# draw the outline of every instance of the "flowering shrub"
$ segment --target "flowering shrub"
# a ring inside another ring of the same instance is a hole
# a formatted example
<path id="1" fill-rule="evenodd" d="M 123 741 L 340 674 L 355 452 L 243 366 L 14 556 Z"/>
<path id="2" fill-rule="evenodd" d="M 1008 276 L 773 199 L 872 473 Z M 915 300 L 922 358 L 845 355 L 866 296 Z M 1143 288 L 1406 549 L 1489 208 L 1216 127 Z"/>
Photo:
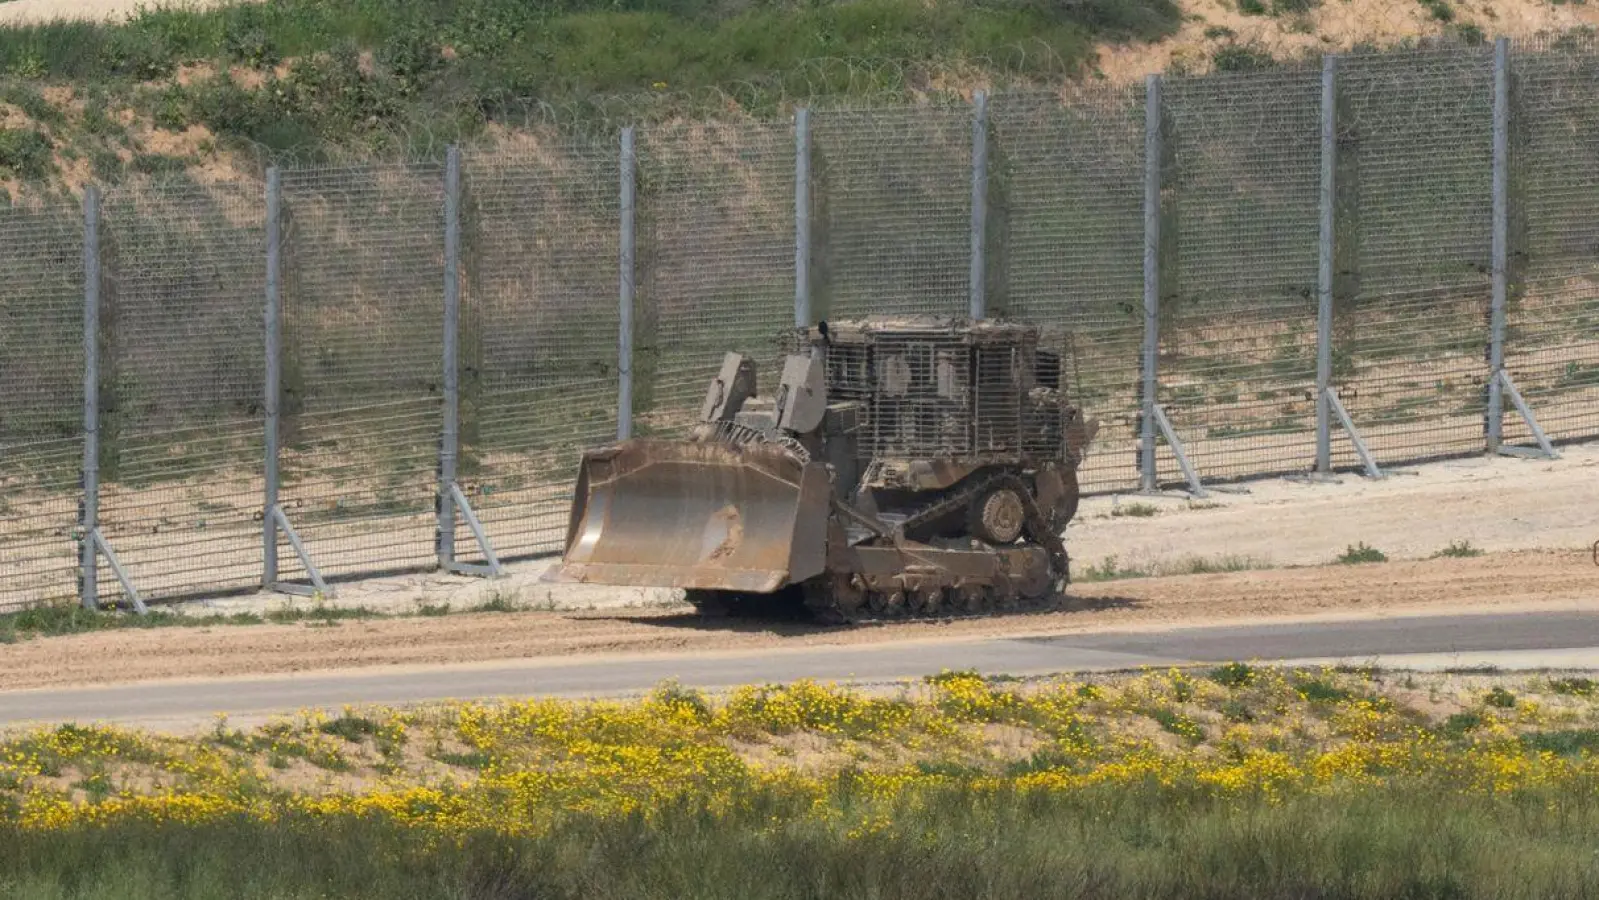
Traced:
<path id="1" fill-rule="evenodd" d="M 971 672 L 944 672 L 889 696 L 810 682 L 742 687 L 715 698 L 671 684 L 638 701 L 578 702 L 548 699 L 446 705 L 412 710 L 346 710 L 337 718 L 305 713 L 245 733 L 226 728 L 184 738 L 70 725 L 33 731 L 0 745 L 0 822 L 25 832 L 103 826 L 136 821 L 185 825 L 227 819 L 375 819 L 443 838 L 479 832 L 540 835 L 572 815 L 653 818 L 664 811 L 749 812 L 753 803 L 839 826 L 860 839 L 879 831 L 891 811 L 918 807 L 950 789 L 985 796 L 1149 790 L 1184 797 L 1282 799 L 1420 782 L 1458 794 L 1499 795 L 1546 791 L 1553 802 L 1599 791 L 1599 758 L 1591 729 L 1548 730 L 1552 723 L 1582 724 L 1599 718 L 1599 698 L 1561 682 L 1517 684 L 1512 705 L 1506 686 L 1439 681 L 1423 711 L 1420 688 L 1372 674 L 1234 666 L 1199 675 L 1174 670 L 1096 679 L 990 680 Z"/>

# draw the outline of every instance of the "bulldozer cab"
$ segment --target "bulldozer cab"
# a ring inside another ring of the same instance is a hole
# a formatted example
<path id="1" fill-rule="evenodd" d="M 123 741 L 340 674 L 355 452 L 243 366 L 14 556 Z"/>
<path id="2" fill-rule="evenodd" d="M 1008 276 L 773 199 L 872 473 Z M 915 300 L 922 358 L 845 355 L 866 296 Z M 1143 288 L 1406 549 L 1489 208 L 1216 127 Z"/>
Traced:
<path id="1" fill-rule="evenodd" d="M 972 459 L 1020 459 L 1058 454 L 1075 413 L 1066 403 L 1063 337 L 1035 326 L 994 320 L 972 321 L 932 316 L 872 319 L 826 324 L 806 331 L 805 341 L 825 348 L 829 402 L 861 406 L 864 424 L 859 450 L 865 458 Z"/>

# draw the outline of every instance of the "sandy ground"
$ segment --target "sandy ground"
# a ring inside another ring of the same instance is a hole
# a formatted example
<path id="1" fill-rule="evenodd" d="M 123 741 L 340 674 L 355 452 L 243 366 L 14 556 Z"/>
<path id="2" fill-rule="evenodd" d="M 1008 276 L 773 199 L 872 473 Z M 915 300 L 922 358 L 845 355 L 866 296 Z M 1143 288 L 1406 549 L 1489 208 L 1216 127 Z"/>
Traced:
<path id="1" fill-rule="evenodd" d="M 410 666 L 567 656 L 709 652 L 1049 634 L 1222 622 L 1260 621 L 1288 616 L 1323 618 L 1366 617 L 1421 611 L 1587 609 L 1599 604 L 1599 572 L 1586 551 L 1533 551 L 1469 558 L 1331 566 L 1120 581 L 1077 586 L 1057 611 L 996 618 L 832 629 L 772 622 L 705 622 L 679 608 L 460 614 L 443 617 L 345 621 L 335 625 L 214 626 L 113 632 L 27 641 L 0 650 L 0 685 L 11 688 L 123 683 L 144 679 L 206 678 L 386 666 Z"/>
<path id="2" fill-rule="evenodd" d="M 1440 21 L 1425 4 L 1387 0 L 1326 0 L 1305 13 L 1261 16 L 1242 13 L 1236 0 L 1180 0 L 1185 22 L 1173 38 L 1152 45 L 1106 46 L 1099 51 L 1099 70 L 1110 82 L 1135 82 L 1148 73 L 1173 70 L 1208 72 L 1217 49 L 1233 44 L 1263 49 L 1280 58 L 1345 51 L 1363 43 L 1385 46 L 1416 37 L 1441 35 L 1466 25 L 1478 28 L 1488 37 L 1506 36 L 1515 39 L 1599 24 L 1599 9 L 1584 4 L 1542 0 L 1448 0 L 1450 21 Z"/>
<path id="3" fill-rule="evenodd" d="M 1165 560 L 1180 556 L 1247 556 L 1273 565 L 1312 565 L 1330 561 L 1352 545 L 1363 542 L 1395 559 L 1421 559 L 1462 540 L 1487 552 L 1585 547 L 1599 539 L 1599 443 L 1563 448 L 1559 460 L 1474 457 L 1403 469 L 1379 481 L 1342 473 L 1330 484 L 1298 483 L 1283 478 L 1246 484 L 1247 495 L 1213 492 L 1209 498 L 1193 502 L 1177 494 L 1165 499 L 1122 496 L 1085 500 L 1080 518 L 1067 532 L 1068 547 L 1077 564 L 1094 563 L 1114 555 L 1124 565 Z M 1111 515 L 1132 502 L 1155 507 L 1158 514 L 1145 518 Z"/>
<path id="4" fill-rule="evenodd" d="M 30 23 L 54 20 L 100 20 L 119 19 L 136 12 L 142 7 L 165 8 L 203 8 L 222 4 L 223 0 L 9 0 L 0 4 L 0 25 Z"/>
<path id="5" fill-rule="evenodd" d="M 1301 483 L 1277 477 L 1216 489 L 1200 501 L 1175 492 L 1154 496 L 1128 494 L 1086 497 L 1065 538 L 1078 574 L 1114 558 L 1118 569 L 1160 570 L 1188 558 L 1243 557 L 1262 567 L 1311 566 L 1330 562 L 1357 542 L 1381 550 L 1392 560 L 1423 559 L 1462 540 L 1487 553 L 1588 548 L 1599 536 L 1599 443 L 1563 447 L 1558 461 L 1475 457 L 1403 469 L 1380 481 L 1341 473 L 1333 483 Z M 544 585 L 537 579 L 553 562 L 544 560 L 508 565 L 505 577 L 491 580 L 431 573 L 404 575 L 337 584 L 325 604 L 406 613 L 426 604 L 465 609 L 493 600 L 545 610 L 577 610 L 634 607 L 678 608 L 681 595 L 675 591 Z M 313 601 L 281 595 L 254 595 L 183 603 L 173 610 L 204 615 L 310 605 Z M 1148 516 L 1124 515 L 1134 510 L 1155 512 Z"/>
<path id="6" fill-rule="evenodd" d="M 1120 569 L 1168 567 L 1187 557 L 1245 556 L 1270 570 L 1076 584 L 1059 611 L 980 620 L 825 629 L 769 622 L 703 623 L 688 613 L 676 592 L 548 586 L 536 581 L 549 562 L 515 564 L 504 578 L 489 580 L 431 574 L 395 577 L 342 585 L 329 603 L 411 613 L 424 603 L 463 609 L 494 599 L 524 607 L 524 611 L 290 625 L 170 628 L 31 640 L 0 648 L 0 687 L 19 688 L 329 670 L 375 666 L 418 666 L 581 655 L 677 653 L 1061 633 L 1306 616 L 1368 616 L 1418 610 L 1524 609 L 1599 604 L 1599 572 L 1587 550 L 1599 535 L 1599 444 L 1565 447 L 1559 460 L 1476 458 L 1425 465 L 1378 482 L 1347 474 L 1330 484 L 1267 479 L 1197 501 L 1177 495 L 1090 497 L 1066 535 L 1080 574 L 1114 556 Z M 186 604 L 188 613 L 218 613 L 313 602 L 302 598 L 262 595 Z M 1391 562 L 1359 566 L 1330 564 L 1347 546 L 1358 542 L 1383 550 Z M 1485 557 L 1428 559 L 1438 550 L 1461 540 L 1488 552 Z M 1153 515 L 1129 515 L 1135 504 Z"/>

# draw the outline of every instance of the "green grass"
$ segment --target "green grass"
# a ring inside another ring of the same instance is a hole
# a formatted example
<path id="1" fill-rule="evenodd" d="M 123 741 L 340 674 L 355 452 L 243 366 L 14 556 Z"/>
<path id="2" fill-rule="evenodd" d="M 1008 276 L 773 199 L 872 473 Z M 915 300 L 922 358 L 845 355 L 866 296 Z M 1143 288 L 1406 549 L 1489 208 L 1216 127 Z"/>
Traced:
<path id="1" fill-rule="evenodd" d="M 1455 16 L 1454 10 L 1447 0 L 1417 0 L 1435 20 L 1445 23 L 1451 22 Z"/>
<path id="2" fill-rule="evenodd" d="M 1444 721 L 1440 729 L 1444 736 L 1454 739 L 1461 739 L 1467 734 L 1481 727 L 1484 722 L 1482 715 L 1476 712 L 1461 712 L 1452 714 Z"/>
<path id="3" fill-rule="evenodd" d="M 46 177 L 54 168 L 50 157 L 55 146 L 47 135 L 37 129 L 0 127 L 0 174 L 23 180 L 36 180 Z"/>
<path id="4" fill-rule="evenodd" d="M 1582 729 L 1541 732 L 1522 735 L 1520 740 L 1525 748 L 1533 752 L 1548 752 L 1566 756 L 1575 756 L 1585 754 L 1599 754 L 1599 729 Z"/>
<path id="5" fill-rule="evenodd" d="M 1151 504 L 1135 502 L 1127 504 L 1114 506 L 1111 513 L 1111 517 L 1130 517 L 1143 518 L 1152 517 L 1158 514 L 1158 508 Z"/>
<path id="6" fill-rule="evenodd" d="M 1360 542 L 1347 548 L 1345 552 L 1337 558 L 1337 562 L 1350 565 L 1386 562 L 1388 558 L 1382 551 Z"/>
<path id="7" fill-rule="evenodd" d="M 195 627 L 260 625 L 268 622 L 276 624 L 333 622 L 349 619 L 384 618 L 387 614 L 364 607 L 335 607 L 318 605 L 277 609 L 262 615 L 251 612 L 211 615 L 187 615 L 156 609 L 143 615 L 111 610 L 88 610 L 78 605 L 62 604 L 36 607 L 0 615 L 0 644 L 35 637 L 50 637 L 110 630 L 174 627 Z"/>
<path id="8" fill-rule="evenodd" d="M 1253 667 L 1247 664 L 1238 662 L 1232 662 L 1212 670 L 1209 674 L 1210 678 L 1218 683 L 1231 688 L 1235 688 L 1247 686 L 1255 680 L 1256 673 Z"/>
<path id="9" fill-rule="evenodd" d="M 1554 693 L 1563 695 L 1584 697 L 1593 695 L 1599 686 L 1593 679 L 1579 676 L 1553 679 L 1549 683 L 1550 690 Z"/>
<path id="10" fill-rule="evenodd" d="M 1321 0 L 1237 0 L 1237 7 L 1244 15 L 1269 15 L 1276 16 L 1308 13 L 1321 5 Z"/>
<path id="11" fill-rule="evenodd" d="M 1514 708 L 1516 701 L 1515 695 L 1502 687 L 1496 686 L 1486 693 L 1483 701 L 1486 705 L 1503 709 Z"/>
<path id="12" fill-rule="evenodd" d="M 1230 43 L 1216 49 L 1212 54 L 1212 63 L 1216 70 L 1222 72 L 1250 72 L 1267 70 L 1275 67 L 1277 62 L 1270 52 L 1249 44 Z"/>
<path id="13" fill-rule="evenodd" d="M 1348 689 L 1337 686 L 1318 678 L 1305 676 L 1296 679 L 1295 690 L 1304 699 L 1310 702 L 1331 703 L 1340 703 L 1350 698 L 1352 694 Z"/>
<path id="14" fill-rule="evenodd" d="M 1424 785 L 1385 791 L 1351 791 L 1283 800 L 1206 801 L 1143 790 L 996 798 L 958 788 L 924 793 L 916 803 L 884 810 L 878 829 L 852 838 L 850 817 L 836 826 L 804 820 L 776 790 L 724 815 L 685 807 L 652 821 L 569 816 L 543 837 L 518 839 L 478 833 L 457 844 L 377 820 L 233 822 L 193 826 L 144 823 L 33 833 L 0 830 L 0 893 L 16 900 L 192 900 L 226 897 L 246 900 L 420 898 L 727 898 L 872 897 L 890 900 L 1081 898 L 1379 898 L 1545 898 L 1591 896 L 1599 889 L 1592 837 L 1599 829 L 1599 797 L 1466 798 Z M 845 802 L 863 803 L 850 789 L 840 788 Z"/>
<path id="15" fill-rule="evenodd" d="M 376 734 L 378 730 L 378 724 L 366 717 L 346 713 L 337 718 L 323 723 L 318 727 L 322 733 L 341 738 L 350 743 L 359 744 L 366 738 Z"/>
<path id="16" fill-rule="evenodd" d="M 1433 558 L 1469 558 L 1483 555 L 1484 551 L 1471 545 L 1469 541 L 1452 542 L 1452 543 L 1443 549 L 1433 554 Z"/>
<path id="17" fill-rule="evenodd" d="M 1147 710 L 1147 715 L 1157 723 L 1163 730 L 1196 744 L 1203 742 L 1207 735 L 1205 729 L 1176 710 L 1163 707 L 1155 707 Z"/>
<path id="18" fill-rule="evenodd" d="M 12 76 L 49 82 L 162 86 L 140 100 L 167 128 L 202 122 L 224 137 L 244 138 L 278 149 L 368 143 L 375 132 L 394 133 L 393 125 L 426 125 L 434 138 L 458 137 L 487 121 L 527 111 L 529 99 L 556 104 L 637 92 L 681 95 L 713 88 L 758 107 L 789 96 L 901 90 L 929 70 L 989 69 L 1026 78 L 1080 74 L 1091 64 L 1096 40 L 1154 40 L 1174 33 L 1181 20 L 1176 0 L 850 0 L 726 0 L 702 4 L 679 0 L 559 0 L 538 4 L 507 0 L 279 0 L 203 11 L 146 10 L 119 24 L 53 23 L 0 30 L 0 66 Z M 256 69 L 265 81 L 246 88 L 225 77 L 191 79 L 179 87 L 174 77 L 181 65 Z M 867 64 L 853 73 L 816 65 L 819 60 L 854 60 Z"/>
<path id="19" fill-rule="evenodd" d="M 410 617 L 437 617 L 461 613 L 500 613 L 542 611 L 556 608 L 552 603 L 526 603 L 511 591 L 495 590 L 481 603 L 456 609 L 449 603 L 421 603 L 411 612 L 387 612 L 363 606 L 343 607 L 316 603 L 277 608 L 264 613 L 244 612 L 228 614 L 196 615 L 153 609 L 143 615 L 117 610 L 88 610 L 76 604 L 66 603 L 35 607 L 11 613 L 0 614 L 0 645 L 37 637 L 52 637 L 108 630 L 183 627 L 237 626 L 273 624 L 335 625 L 343 621 Z"/>

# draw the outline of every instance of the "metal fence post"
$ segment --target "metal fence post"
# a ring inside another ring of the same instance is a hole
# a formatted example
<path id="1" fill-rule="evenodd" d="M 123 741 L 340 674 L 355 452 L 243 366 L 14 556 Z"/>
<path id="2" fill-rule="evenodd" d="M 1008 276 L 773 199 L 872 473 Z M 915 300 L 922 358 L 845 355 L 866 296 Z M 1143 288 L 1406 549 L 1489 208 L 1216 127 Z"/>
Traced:
<path id="1" fill-rule="evenodd" d="M 635 129 L 629 126 L 622 129 L 620 141 L 620 278 L 619 305 L 619 346 L 618 367 L 619 377 L 617 435 L 619 440 L 628 440 L 632 434 L 633 396 L 633 364 L 636 232 L 635 228 L 636 170 Z"/>
<path id="2" fill-rule="evenodd" d="M 988 98 L 985 91 L 977 91 L 974 98 L 971 157 L 972 164 L 971 181 L 970 265 L 969 282 L 969 316 L 974 319 L 983 319 L 986 315 L 986 237 L 988 194 Z"/>
<path id="3" fill-rule="evenodd" d="M 1336 80 L 1337 58 L 1329 55 L 1323 58 L 1320 119 L 1320 185 L 1319 208 L 1316 408 L 1316 451 L 1315 472 L 1325 476 L 1331 474 L 1331 414 L 1333 318 L 1333 280 L 1335 240 L 1336 116 Z"/>
<path id="4" fill-rule="evenodd" d="M 802 328 L 810 326 L 813 318 L 811 288 L 811 147 L 810 112 L 808 108 L 798 108 L 795 115 L 795 294 L 794 304 L 795 326 Z"/>
<path id="5" fill-rule="evenodd" d="M 456 485 L 459 436 L 459 365 L 458 361 L 460 288 L 459 279 L 461 175 L 459 147 L 451 144 L 446 155 L 444 202 L 444 260 L 442 360 L 443 374 L 443 416 L 436 503 L 437 515 L 437 560 L 441 569 L 447 569 L 455 560 L 456 507 L 452 488 Z"/>
<path id="6" fill-rule="evenodd" d="M 1506 322 L 1508 244 L 1508 218 L 1509 44 L 1508 38 L 1501 37 L 1495 42 L 1494 71 L 1492 184 L 1492 286 L 1490 320 L 1489 372 L 1486 447 L 1488 453 L 1498 453 L 1503 441 L 1503 381 Z"/>
<path id="7" fill-rule="evenodd" d="M 85 187 L 83 202 L 84 322 L 83 338 L 84 360 L 84 384 L 82 490 L 80 565 L 79 591 L 81 604 L 88 609 L 98 609 L 97 556 L 96 532 L 98 528 L 99 484 L 99 313 L 101 280 L 99 235 L 100 191 L 95 185 Z"/>
<path id="8" fill-rule="evenodd" d="M 279 579 L 277 507 L 280 481 L 279 462 L 281 375 L 281 322 L 280 299 L 281 232 L 281 172 L 276 166 L 266 172 L 266 273 L 264 323 L 265 327 L 264 426 L 263 566 L 263 588 L 271 591 Z"/>
<path id="9" fill-rule="evenodd" d="M 1144 232 L 1144 330 L 1142 367 L 1140 465 L 1141 481 L 1144 491 L 1155 491 L 1157 484 L 1155 449 L 1156 433 L 1155 411 L 1157 384 L 1157 364 L 1159 333 L 1159 272 L 1161 201 L 1162 141 L 1161 79 L 1158 74 L 1146 77 Z"/>

